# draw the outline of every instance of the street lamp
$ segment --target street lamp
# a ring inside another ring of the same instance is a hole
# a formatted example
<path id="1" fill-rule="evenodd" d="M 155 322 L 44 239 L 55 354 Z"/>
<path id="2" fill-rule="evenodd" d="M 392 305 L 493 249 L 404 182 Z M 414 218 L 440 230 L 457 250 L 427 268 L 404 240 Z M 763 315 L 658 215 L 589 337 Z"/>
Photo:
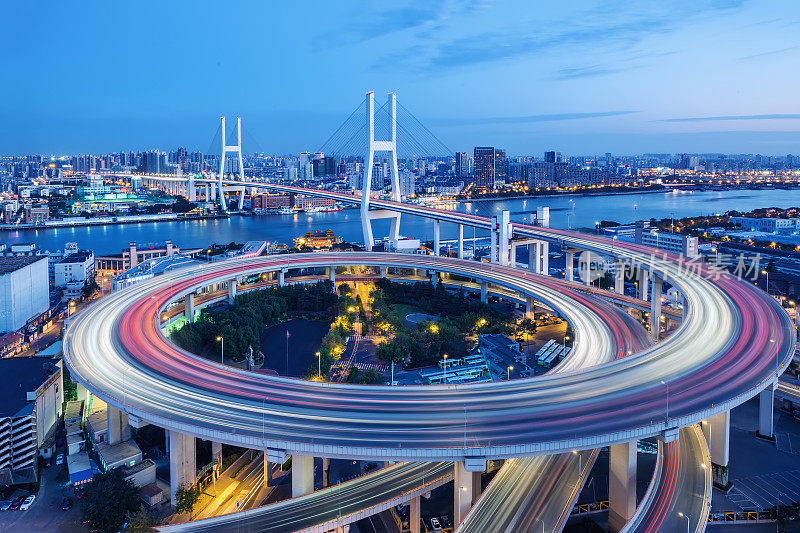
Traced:
<path id="1" fill-rule="evenodd" d="M 513 370 L 513 366 L 509 365 L 507 368 L 507 380 L 510 380 L 510 371 Z"/>
<path id="2" fill-rule="evenodd" d="M 768 270 L 764 269 L 761 272 L 761 274 L 766 276 L 766 280 L 765 293 L 766 291 L 768 295 L 769 293 L 769 274 Z"/>
<path id="3" fill-rule="evenodd" d="M 225 365 L 224 364 L 224 340 L 222 336 L 218 336 L 217 335 L 216 340 L 221 343 L 221 364 Z"/>
<path id="4" fill-rule="evenodd" d="M 446 354 L 443 355 L 444 372 L 444 376 L 443 383 L 446 383 L 447 367 L 447 361 L 448 355 Z"/>
<path id="5" fill-rule="evenodd" d="M 690 527 L 690 517 L 687 515 L 681 512 L 678 512 L 678 515 L 681 517 L 686 519 L 686 529 L 687 533 L 689 533 Z"/>
<path id="6" fill-rule="evenodd" d="M 318 378 L 320 382 L 322 381 L 321 376 L 321 352 L 317 351 L 319 352 L 316 352 L 316 355 L 318 359 Z"/>
<path id="7" fill-rule="evenodd" d="M 579 464 L 578 477 L 580 478 L 582 471 L 582 457 L 578 452 L 577 450 L 573 450 L 572 453 L 572 454 L 577 456 L 579 459 Z"/>

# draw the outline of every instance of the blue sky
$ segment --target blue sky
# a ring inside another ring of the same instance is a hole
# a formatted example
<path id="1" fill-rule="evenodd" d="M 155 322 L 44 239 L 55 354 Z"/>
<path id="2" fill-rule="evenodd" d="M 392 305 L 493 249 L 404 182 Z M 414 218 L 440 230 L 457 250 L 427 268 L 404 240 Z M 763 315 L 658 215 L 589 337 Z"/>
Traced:
<path id="1" fill-rule="evenodd" d="M 374 90 L 381 101 L 389 90 L 453 150 L 470 150 L 475 145 L 501 145 L 511 154 L 537 154 L 552 148 L 571 154 L 665 152 L 800 153 L 800 4 L 790 0 L 567 0 L 553 1 L 429 0 L 418 2 L 331 2 L 213 1 L 60 2 L 51 1 L 6 3 L 0 45 L 4 81 L 0 85 L 0 154 L 100 152 L 184 146 L 208 150 L 221 114 L 242 116 L 246 131 L 245 151 L 294 152 L 317 149 L 362 99 L 366 90 Z"/>

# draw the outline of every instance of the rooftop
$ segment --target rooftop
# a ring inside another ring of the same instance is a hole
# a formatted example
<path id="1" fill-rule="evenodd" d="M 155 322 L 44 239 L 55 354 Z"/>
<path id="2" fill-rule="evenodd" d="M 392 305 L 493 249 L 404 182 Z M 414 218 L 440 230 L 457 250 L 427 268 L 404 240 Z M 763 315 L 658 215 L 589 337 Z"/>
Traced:
<path id="1" fill-rule="evenodd" d="M 0 359 L 0 417 L 6 417 L 15 416 L 30 403 L 27 397 L 28 392 L 36 391 L 51 376 L 58 370 L 57 364 L 59 360 L 55 359 L 38 357 L 20 357 Z"/>
<path id="2" fill-rule="evenodd" d="M 86 250 L 81 250 L 63 258 L 59 263 L 82 263 L 93 257 L 93 252 Z"/>
<path id="3" fill-rule="evenodd" d="M 13 272 L 41 260 L 47 260 L 47 256 L 28 255 L 23 256 L 0 256 L 0 275 L 1 275 Z"/>

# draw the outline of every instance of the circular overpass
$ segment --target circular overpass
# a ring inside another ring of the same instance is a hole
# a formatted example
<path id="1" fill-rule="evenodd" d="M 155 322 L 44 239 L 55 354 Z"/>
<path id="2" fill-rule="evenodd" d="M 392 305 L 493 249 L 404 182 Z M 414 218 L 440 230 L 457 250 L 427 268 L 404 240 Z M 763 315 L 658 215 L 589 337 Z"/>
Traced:
<path id="1" fill-rule="evenodd" d="M 74 377 L 104 400 L 130 414 L 163 427 L 205 439 L 257 448 L 328 457 L 409 460 L 448 460 L 473 456 L 495 458 L 548 454 L 590 448 L 639 439 L 698 422 L 748 400 L 776 378 L 776 373 L 791 355 L 796 334 L 788 316 L 774 300 L 737 279 L 700 269 L 700 275 L 686 275 L 671 256 L 656 264 L 647 248 L 616 245 L 615 255 L 626 254 L 665 276 L 683 292 L 690 308 L 684 322 L 670 338 L 632 356 L 600 366 L 531 379 L 470 385 L 382 387 L 319 383 L 255 374 L 215 364 L 184 352 L 164 338 L 158 325 L 164 307 L 198 288 L 242 276 L 285 269 L 359 264 L 450 272 L 499 285 L 550 304 L 572 324 L 579 352 L 573 361 L 616 350 L 628 328 L 610 305 L 570 289 L 565 282 L 500 265 L 430 256 L 376 253 L 299 254 L 229 261 L 169 273 L 105 297 L 76 316 L 65 337 L 65 357 Z M 602 239 L 585 239 L 584 248 L 608 253 Z M 666 382 L 670 391 L 667 411 Z"/>

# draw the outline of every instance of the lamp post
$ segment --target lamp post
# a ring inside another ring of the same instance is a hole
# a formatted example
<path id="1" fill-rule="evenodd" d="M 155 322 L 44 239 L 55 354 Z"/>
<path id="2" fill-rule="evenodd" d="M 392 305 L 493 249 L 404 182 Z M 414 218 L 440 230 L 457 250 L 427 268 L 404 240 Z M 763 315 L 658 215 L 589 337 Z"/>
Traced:
<path id="1" fill-rule="evenodd" d="M 764 269 L 761 272 L 761 274 L 766 276 L 766 280 L 765 293 L 766 291 L 768 295 L 769 293 L 769 274 L 768 270 Z"/>
<path id="2" fill-rule="evenodd" d="M 677 514 L 681 517 L 686 519 L 686 529 L 687 533 L 689 533 L 690 529 L 690 517 L 682 512 L 680 512 Z"/>
<path id="3" fill-rule="evenodd" d="M 225 365 L 224 364 L 224 338 L 221 336 L 217 336 L 216 339 L 221 345 L 221 364 Z"/>
<path id="4" fill-rule="evenodd" d="M 510 380 L 510 371 L 513 370 L 513 366 L 509 365 L 507 368 L 507 380 L 511 381 Z"/>
<path id="5" fill-rule="evenodd" d="M 320 382 L 322 381 L 321 376 L 321 352 L 317 351 L 319 352 L 316 352 L 316 355 L 318 359 L 318 379 Z"/>
<path id="6" fill-rule="evenodd" d="M 443 384 L 446 384 L 447 374 L 447 361 L 448 355 L 446 354 L 443 355 L 444 375 Z"/>

